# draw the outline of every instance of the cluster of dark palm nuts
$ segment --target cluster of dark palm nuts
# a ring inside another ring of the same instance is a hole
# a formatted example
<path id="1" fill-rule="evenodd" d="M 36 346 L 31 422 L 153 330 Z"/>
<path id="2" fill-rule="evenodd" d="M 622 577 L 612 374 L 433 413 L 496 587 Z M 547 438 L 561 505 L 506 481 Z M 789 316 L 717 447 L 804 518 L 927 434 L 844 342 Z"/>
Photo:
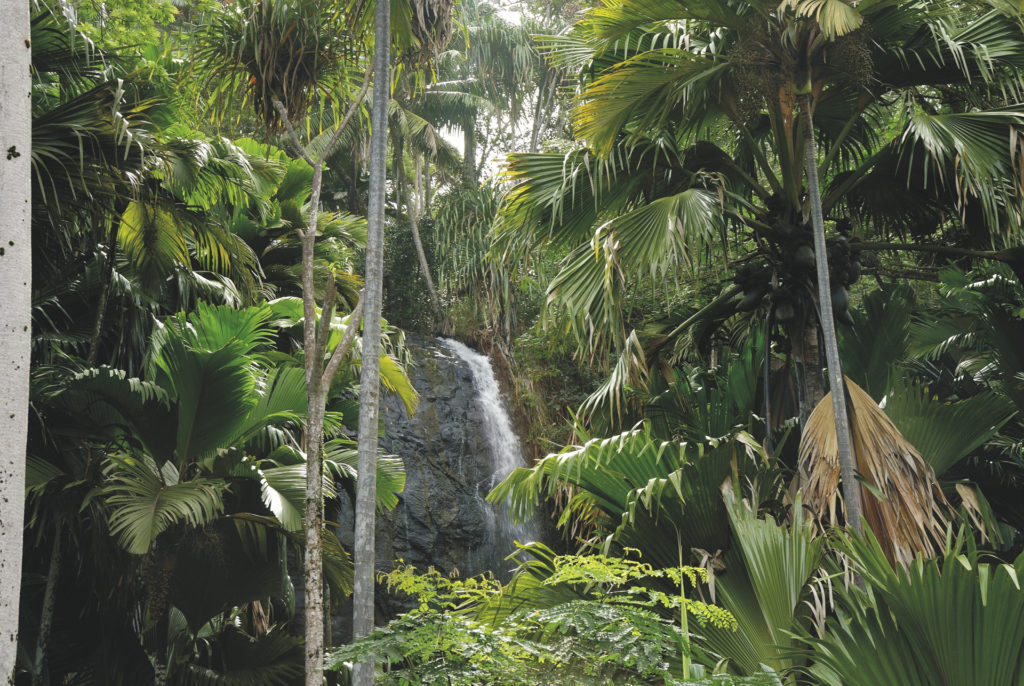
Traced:
<path id="1" fill-rule="evenodd" d="M 813 307 L 812 293 L 816 292 L 815 283 L 816 260 L 810 227 L 793 225 L 777 221 L 768 237 L 773 254 L 766 255 L 763 262 L 746 264 L 737 272 L 734 282 L 743 289 L 743 297 L 736 306 L 736 310 L 742 312 L 755 310 L 766 299 L 774 308 L 774 321 L 785 323 L 794 320 L 800 313 L 809 313 L 808 307 Z M 848 222 L 840 221 L 836 226 L 838 233 L 826 239 L 826 245 L 833 310 L 837 321 L 850 325 L 854 323 L 849 310 L 850 301 L 849 288 L 860 279 L 861 265 L 855 239 L 850 241 Z"/>

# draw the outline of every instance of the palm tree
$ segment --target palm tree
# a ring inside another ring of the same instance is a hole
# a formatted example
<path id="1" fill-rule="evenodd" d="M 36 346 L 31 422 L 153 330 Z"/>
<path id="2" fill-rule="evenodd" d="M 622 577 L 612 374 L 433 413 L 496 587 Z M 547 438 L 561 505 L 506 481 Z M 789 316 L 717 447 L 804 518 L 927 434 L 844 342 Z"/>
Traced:
<path id="1" fill-rule="evenodd" d="M 134 370 L 140 362 L 141 346 L 148 337 L 151 316 L 191 307 L 198 296 L 247 305 L 260 294 L 260 270 L 255 253 L 230 230 L 222 206 L 260 204 L 258 188 L 279 172 L 277 166 L 222 139 L 203 136 L 179 124 L 161 126 L 173 113 L 168 105 L 172 82 L 157 72 L 137 69 L 135 61 L 94 48 L 61 14 L 42 9 L 33 14 L 33 219 L 38 227 L 33 267 L 37 275 L 35 326 L 37 359 L 48 360 L 52 350 L 41 342 L 59 341 L 65 350 L 79 352 L 91 362 L 113 362 Z M 108 310 L 119 311 L 137 335 L 130 342 L 118 338 L 119 326 L 106 326 Z M 173 74 L 176 65 L 168 59 L 164 65 Z"/>
<path id="2" fill-rule="evenodd" d="M 822 395 L 818 342 L 819 308 L 833 295 L 838 318 L 846 319 L 847 288 L 859 276 L 858 247 L 857 239 L 910 232 L 946 244 L 965 229 L 989 242 L 991 256 L 1019 241 L 1020 176 L 1014 169 L 1016 131 L 1024 122 L 1024 111 L 1010 104 L 1022 94 L 1017 69 L 1024 57 L 1024 37 L 1013 11 L 1000 6 L 987 12 L 944 2 L 847 4 L 843 2 L 710 2 L 621 0 L 595 8 L 568 34 L 551 42 L 550 59 L 580 75 L 574 126 L 580 145 L 566 154 L 516 155 L 511 161 L 503 221 L 507 232 L 530 246 L 549 242 L 573 250 L 548 288 L 551 301 L 564 309 L 582 345 L 619 352 L 624 369 L 618 383 L 646 384 L 659 355 L 674 359 L 669 346 L 683 344 L 686 335 L 705 340 L 715 324 L 764 302 L 772 326 L 785 330 L 799 374 L 800 414 L 805 419 Z M 646 273 L 662 279 L 695 262 L 700 254 L 724 251 L 743 265 L 735 281 L 697 315 L 632 335 L 621 304 L 629 286 Z M 824 178 L 821 211 L 838 232 L 826 241 L 827 261 L 813 249 L 814 202 L 807 169 Z M 819 294 L 810 275 L 828 262 L 829 284 Z M 812 133 L 822 152 L 816 154 L 808 141 Z"/>
<path id="3" fill-rule="evenodd" d="M 24 503 L 24 464 L 28 409 L 28 382 L 31 339 L 31 281 L 30 200 L 31 178 L 29 163 L 31 157 L 30 46 L 29 8 L 27 3 L 8 3 L 0 11 L 0 38 L 3 42 L 0 55 L 5 66 L 0 81 L 0 137 L 5 157 L 0 178 L 0 198 L 11 214 L 0 230 L 4 254 L 0 282 L 5 294 L 0 311 L 3 327 L 0 333 L 0 367 L 10 376 L 0 397 L 3 420 L 0 466 L 2 489 L 0 552 L 4 560 L 0 598 L 0 624 L 4 646 L 0 651 L 0 679 L 13 679 L 17 645 Z"/>
<path id="4" fill-rule="evenodd" d="M 130 556 L 125 566 L 140 566 L 144 585 L 141 596 L 129 588 L 117 608 L 121 617 L 137 611 L 131 603 L 140 602 L 148 620 L 139 629 L 165 678 L 174 682 L 176 672 L 195 673 L 206 661 L 194 642 L 230 640 L 226 623 L 218 635 L 199 635 L 207 622 L 220 622 L 226 608 L 246 608 L 248 603 L 261 602 L 261 608 L 251 607 L 244 614 L 258 629 L 264 616 L 277 622 L 289 591 L 285 547 L 301 543 L 307 461 L 296 436 L 308 413 L 301 359 L 282 366 L 269 363 L 267 343 L 279 335 L 267 322 L 290 329 L 301 324 L 301 304 L 295 299 L 283 299 L 262 307 L 240 310 L 202 305 L 191 316 L 179 315 L 162 324 L 151 341 L 145 378 L 135 379 L 110 368 L 39 367 L 34 404 L 40 419 L 31 460 L 34 526 L 60 541 L 61 531 L 71 528 L 70 540 L 115 540 Z M 336 411 L 326 416 L 332 438 L 326 446 L 329 495 L 334 493 L 334 479 L 350 481 L 356 474 L 350 442 L 339 434 L 342 420 Z M 326 579 L 337 595 L 351 592 L 351 567 L 336 538 L 325 539 Z M 383 457 L 374 468 L 380 471 L 377 507 L 393 507 L 405 481 L 400 462 Z M 390 378 L 408 404 L 414 402 L 410 385 Z M 85 552 L 76 548 L 64 573 L 75 579 L 74 560 Z M 191 633 L 182 633 L 175 615 L 181 612 Z M 58 504 L 73 494 L 81 499 L 70 505 Z M 255 639 L 263 640 L 269 625 L 255 632 Z M 45 654 L 36 660 L 39 670 L 47 665 Z M 339 321 L 332 344 L 343 337 Z M 90 516 L 80 523 L 76 516 L 85 510 Z M 120 553 L 108 551 L 106 565 Z M 87 450 L 78 446 L 83 439 L 92 443 Z M 51 560 L 51 574 L 62 565 Z M 88 491 L 101 494 L 93 503 Z M 385 368 L 396 369 L 390 357 Z M 289 359 L 276 351 L 275 360 Z"/>

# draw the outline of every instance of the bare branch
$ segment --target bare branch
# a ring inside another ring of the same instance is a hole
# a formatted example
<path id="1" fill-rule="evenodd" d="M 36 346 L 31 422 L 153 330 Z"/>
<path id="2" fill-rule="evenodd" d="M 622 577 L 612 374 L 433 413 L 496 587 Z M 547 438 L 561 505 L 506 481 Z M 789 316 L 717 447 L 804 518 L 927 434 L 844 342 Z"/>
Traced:
<path id="1" fill-rule="evenodd" d="M 341 341 L 334 351 L 323 373 L 322 380 L 322 387 L 327 389 L 352 344 L 359 327 L 359 323 L 362 316 L 364 291 L 361 291 L 357 302 L 350 315 L 349 322 Z"/>
<path id="2" fill-rule="evenodd" d="M 328 275 L 325 297 L 320 319 L 320 328 L 317 334 L 316 342 L 313 354 L 316 360 L 322 360 L 326 347 L 331 327 L 337 292 L 334 274 L 332 270 Z"/>
<path id="3" fill-rule="evenodd" d="M 295 150 L 306 162 L 315 168 L 316 164 L 312 159 L 305 148 L 301 143 L 288 116 L 287 110 L 280 100 L 275 97 L 272 102 L 285 126 Z"/>
<path id="4" fill-rule="evenodd" d="M 319 157 L 318 161 L 321 165 L 326 159 L 335 145 L 336 145 L 342 133 L 350 122 L 358 109 L 368 90 L 372 77 L 372 63 L 365 73 L 363 85 L 353 101 L 349 109 Z"/>

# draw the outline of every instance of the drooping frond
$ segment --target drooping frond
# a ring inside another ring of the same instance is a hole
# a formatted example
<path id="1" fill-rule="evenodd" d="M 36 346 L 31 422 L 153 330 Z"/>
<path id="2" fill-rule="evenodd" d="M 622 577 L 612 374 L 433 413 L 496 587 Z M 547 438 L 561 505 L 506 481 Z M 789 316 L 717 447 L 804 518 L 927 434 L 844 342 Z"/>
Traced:
<path id="1" fill-rule="evenodd" d="M 862 480 L 861 494 L 866 521 L 879 538 L 891 562 L 907 565 L 919 553 L 929 556 L 937 554 L 944 540 L 948 506 L 931 467 L 871 398 L 851 380 L 846 379 L 849 401 L 850 425 L 856 470 Z M 838 522 L 840 496 L 838 451 L 831 395 L 827 394 L 810 415 L 801 437 L 800 462 L 802 489 L 806 495 L 808 504 L 824 520 L 833 524 Z"/>

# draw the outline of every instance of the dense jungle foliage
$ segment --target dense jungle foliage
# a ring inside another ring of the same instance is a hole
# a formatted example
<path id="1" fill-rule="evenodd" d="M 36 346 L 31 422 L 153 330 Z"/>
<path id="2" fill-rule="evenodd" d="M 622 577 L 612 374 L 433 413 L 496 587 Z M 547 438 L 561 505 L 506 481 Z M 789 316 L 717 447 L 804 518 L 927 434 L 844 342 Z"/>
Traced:
<path id="1" fill-rule="evenodd" d="M 410 597 L 411 612 L 382 619 L 372 635 L 341 646 L 328 633 L 324 683 L 350 684 L 352 663 L 373 661 L 378 684 L 717 684 L 847 686 L 1024 686 L 1024 134 L 1024 9 L 1006 0 L 392 0 L 381 388 L 416 412 L 405 333 L 451 336 L 490 353 L 500 369 L 530 465 L 509 475 L 487 498 L 508 518 L 550 515 L 558 540 L 526 541 L 507 553 L 517 570 L 509 583 L 389 562 L 377 588 Z M 305 683 L 301 579 L 309 414 L 305 361 L 349 350 L 325 384 L 323 503 L 334 513 L 340 492 L 355 498 L 361 316 L 368 214 L 373 3 L 362 0 L 32 0 L 32 356 L 24 550 L 16 684 L 285 686 Z M 324 536 L 324 596 L 334 609 L 353 592 L 352 555 L 328 527 Z M 855 480 L 841 478 L 843 453 L 827 363 L 830 331 L 836 330 Z M 305 346 L 301 235 L 313 234 L 318 348 Z M 403 460 L 381 453 L 376 468 L 376 507 L 393 509 L 406 486 Z M 308 156 L 326 154 L 322 191 Z M 846 517 L 855 493 L 863 520 Z"/>

